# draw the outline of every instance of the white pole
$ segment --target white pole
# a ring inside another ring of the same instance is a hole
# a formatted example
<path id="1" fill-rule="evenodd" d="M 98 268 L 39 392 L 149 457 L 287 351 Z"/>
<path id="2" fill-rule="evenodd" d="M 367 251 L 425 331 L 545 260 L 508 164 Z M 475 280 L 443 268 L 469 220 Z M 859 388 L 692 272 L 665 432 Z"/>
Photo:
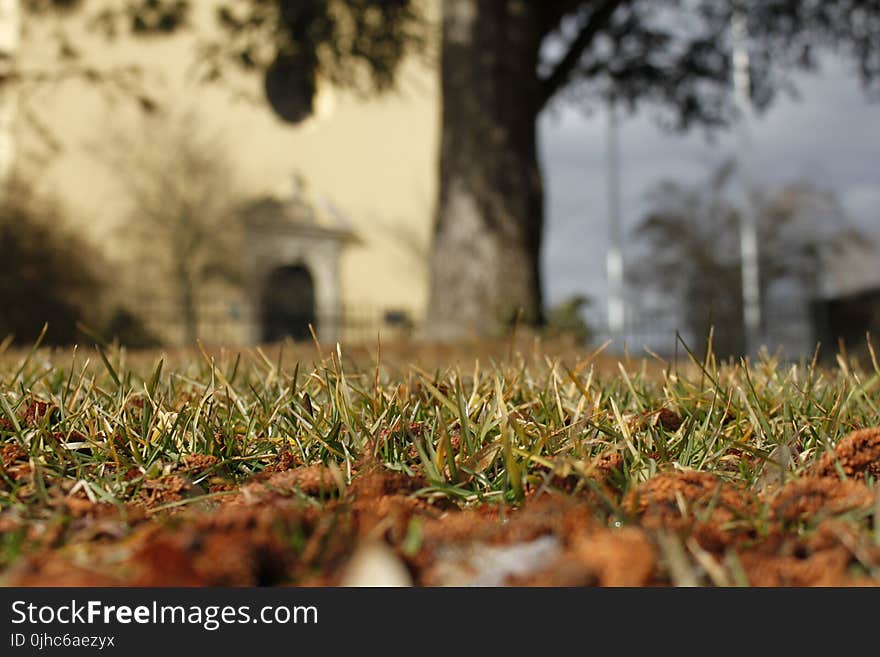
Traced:
<path id="1" fill-rule="evenodd" d="M 623 277 L 624 273 L 622 245 L 622 236 L 620 214 L 620 176 L 618 126 L 617 111 L 614 98 L 608 100 L 608 141 L 607 145 L 608 187 L 608 242 L 606 256 L 608 311 L 608 327 L 612 338 L 617 341 L 623 336 L 625 318 L 624 285 Z"/>
<path id="2" fill-rule="evenodd" d="M 760 347 L 762 318 L 757 225 L 757 219 L 751 187 L 751 142 L 750 127 L 752 112 L 750 89 L 748 39 L 746 16 L 741 4 L 736 2 L 732 18 L 733 56 L 733 74 L 738 133 L 738 174 L 740 179 L 742 198 L 741 208 L 740 237 L 744 323 L 747 353 L 755 355 Z"/>

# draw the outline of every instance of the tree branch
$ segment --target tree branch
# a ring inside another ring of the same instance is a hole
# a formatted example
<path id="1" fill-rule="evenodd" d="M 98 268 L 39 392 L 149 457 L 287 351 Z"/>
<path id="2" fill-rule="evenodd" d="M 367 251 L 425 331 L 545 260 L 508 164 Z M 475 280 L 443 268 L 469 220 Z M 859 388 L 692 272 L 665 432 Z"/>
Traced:
<path id="1" fill-rule="evenodd" d="M 590 47 L 598 33 L 607 25 L 611 17 L 618 7 L 628 0 L 604 0 L 592 13 L 589 19 L 575 39 L 571 43 L 567 52 L 559 61 L 552 72 L 542 81 L 542 92 L 539 107 L 543 107 L 555 94 L 562 87 L 567 83 L 571 75 L 578 65 L 583 53 Z"/>

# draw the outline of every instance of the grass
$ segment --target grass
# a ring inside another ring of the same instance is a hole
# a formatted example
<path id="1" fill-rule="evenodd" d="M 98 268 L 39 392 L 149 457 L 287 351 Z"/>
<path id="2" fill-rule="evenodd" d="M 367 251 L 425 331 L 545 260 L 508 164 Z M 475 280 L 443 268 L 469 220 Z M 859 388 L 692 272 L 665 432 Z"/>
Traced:
<path id="1" fill-rule="evenodd" d="M 404 361 L 375 349 L 316 351 L 290 345 L 240 351 L 198 349 L 176 354 L 130 352 L 116 346 L 55 350 L 44 348 L 0 355 L 0 442 L 6 455 L 20 454 L 18 475 L 13 463 L 0 470 L 0 517 L 64 524 L 54 500 L 75 494 L 120 508 L 139 503 L 155 516 L 229 494 L 282 458 L 298 465 L 322 464 L 334 473 L 337 499 L 366 460 L 424 482 L 411 496 L 433 505 L 516 507 L 537 490 L 551 490 L 564 480 L 567 494 L 594 493 L 601 499 L 597 513 L 625 525 L 634 521 L 622 502 L 631 491 L 660 472 L 697 470 L 756 493 L 803 475 L 853 429 L 880 425 L 880 373 L 875 360 L 865 369 L 839 356 L 836 367 L 821 367 L 815 359 L 792 363 L 765 351 L 756 362 L 719 362 L 711 352 L 672 363 L 655 356 L 617 361 L 600 352 L 570 351 L 563 356 L 536 342 L 496 350 L 492 355 L 432 368 L 411 357 Z M 168 473 L 187 471 L 187 494 L 167 502 L 153 492 L 152 483 Z M 0 546 L 0 571 L 29 549 L 24 530 L 4 532 Z M 602 485 L 597 485 L 596 464 L 613 455 L 618 465 Z M 674 569 L 680 558 L 665 537 L 658 542 Z M 860 530 L 878 532 L 869 513 L 863 516 Z M 199 468 L 186 468 L 195 454 L 207 457 Z M 308 503 L 320 506 L 323 500 L 303 495 Z M 866 486 L 877 485 L 868 473 Z"/>

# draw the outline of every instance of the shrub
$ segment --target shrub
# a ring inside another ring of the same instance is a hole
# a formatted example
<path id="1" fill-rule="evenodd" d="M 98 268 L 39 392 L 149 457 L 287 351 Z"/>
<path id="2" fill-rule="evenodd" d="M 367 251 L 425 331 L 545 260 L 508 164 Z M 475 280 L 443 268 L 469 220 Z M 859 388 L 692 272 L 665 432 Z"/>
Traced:
<path id="1" fill-rule="evenodd" d="M 136 315 L 126 308 L 117 306 L 112 312 L 109 318 L 103 325 L 101 333 L 107 342 L 114 341 L 125 346 L 133 348 L 145 348 L 156 347 L 161 344 L 161 340 L 145 326 L 144 322 Z"/>
<path id="2" fill-rule="evenodd" d="M 0 336 L 12 334 L 17 342 L 32 342 L 38 337 L 45 323 L 50 325 L 44 341 L 51 344 L 73 343 L 78 337 L 77 322 L 89 320 L 94 312 L 96 298 L 101 290 L 99 256 L 91 245 L 67 228 L 63 209 L 50 199 L 39 196 L 28 185 L 14 180 L 0 196 L 0 326 Z"/>
<path id="3" fill-rule="evenodd" d="M 592 336 L 592 330 L 583 317 L 582 311 L 591 301 L 583 295 L 572 295 L 547 311 L 545 331 L 548 335 L 554 337 L 568 336 L 579 344 L 586 344 Z"/>

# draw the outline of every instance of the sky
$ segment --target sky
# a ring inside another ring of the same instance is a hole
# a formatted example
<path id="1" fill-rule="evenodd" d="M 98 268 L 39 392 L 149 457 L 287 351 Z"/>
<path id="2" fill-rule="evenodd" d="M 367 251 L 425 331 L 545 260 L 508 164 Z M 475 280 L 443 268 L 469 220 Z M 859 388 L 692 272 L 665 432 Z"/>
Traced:
<path id="1" fill-rule="evenodd" d="M 783 96 L 752 124 L 752 169 L 754 181 L 769 187 L 802 179 L 834 191 L 853 221 L 880 240 L 880 102 L 869 100 L 856 77 L 843 62 L 828 60 L 818 73 L 797 76 L 798 100 Z M 586 315 L 595 326 L 603 326 L 606 321 L 605 247 L 607 236 L 607 116 L 603 111 L 590 115 L 581 108 L 559 103 L 546 109 L 539 119 L 540 155 L 545 178 L 546 227 L 542 257 L 545 299 L 550 306 L 576 294 L 584 294 L 593 301 Z M 645 212 L 644 194 L 663 178 L 693 185 L 705 179 L 718 163 L 736 153 L 736 140 L 732 132 L 719 133 L 712 143 L 699 128 L 685 135 L 666 133 L 651 119 L 650 110 L 620 117 L 619 130 L 623 229 L 628 232 Z M 880 258 L 865 257 L 842 264 L 834 274 L 842 291 L 880 285 Z"/>

